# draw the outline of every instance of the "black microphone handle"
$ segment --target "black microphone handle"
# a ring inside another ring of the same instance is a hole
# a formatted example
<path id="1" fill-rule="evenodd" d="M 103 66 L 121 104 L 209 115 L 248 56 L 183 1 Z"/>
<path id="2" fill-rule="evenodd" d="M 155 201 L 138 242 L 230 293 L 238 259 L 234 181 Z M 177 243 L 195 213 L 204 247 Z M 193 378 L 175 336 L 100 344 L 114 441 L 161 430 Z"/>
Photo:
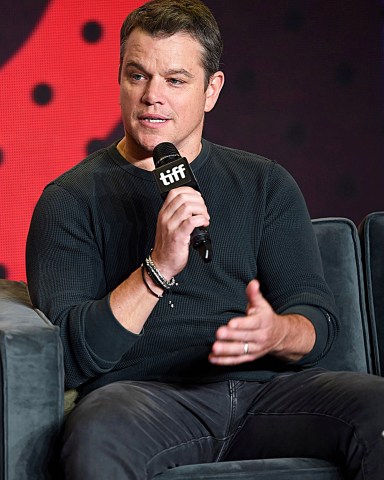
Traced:
<path id="1" fill-rule="evenodd" d="M 175 146 L 169 142 L 162 142 L 156 146 L 153 152 L 153 159 L 155 164 L 155 168 L 158 169 L 179 159 L 185 161 L 184 165 L 188 170 L 189 181 L 183 184 L 185 186 L 189 186 L 200 192 L 200 189 L 187 160 L 182 157 Z M 194 229 L 191 235 L 191 245 L 200 255 L 204 262 L 210 262 L 212 258 L 212 242 L 207 228 L 203 226 Z M 162 192 L 163 198 L 167 193 Z M 174 188 L 179 186 L 177 183 Z"/>

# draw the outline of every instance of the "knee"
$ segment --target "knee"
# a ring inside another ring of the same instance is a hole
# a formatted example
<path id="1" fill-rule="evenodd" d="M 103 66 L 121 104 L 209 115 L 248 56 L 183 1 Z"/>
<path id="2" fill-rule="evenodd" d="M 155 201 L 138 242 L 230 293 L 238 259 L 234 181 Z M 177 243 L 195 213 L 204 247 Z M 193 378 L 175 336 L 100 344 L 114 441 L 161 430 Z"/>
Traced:
<path id="1" fill-rule="evenodd" d="M 380 436 L 384 435 L 384 378 L 377 376 L 366 374 L 351 374 L 347 398 L 346 397 L 344 408 L 350 417 L 354 426 L 358 428 L 361 432 L 363 431 L 369 436 L 376 439 Z"/>
<path id="2" fill-rule="evenodd" d="M 124 438 L 128 431 L 132 434 L 139 431 L 156 409 L 156 405 L 151 403 L 151 398 L 140 385 L 128 385 L 118 382 L 101 388 L 87 395 L 74 409 L 67 418 L 64 431 L 64 441 L 79 442 L 84 445 L 94 445 L 98 442 L 102 443 L 107 438 Z"/>
<path id="3" fill-rule="evenodd" d="M 69 415 L 65 423 L 61 453 L 61 461 L 67 477 L 75 479 L 135 478 L 144 478 L 145 464 L 145 456 L 138 454 L 142 450 L 137 448 L 137 440 L 131 425 L 131 412 L 129 408 L 129 401 L 126 397 L 124 403 L 120 390 L 114 386 L 109 388 L 103 388 L 91 393 L 80 402 Z"/>
<path id="4" fill-rule="evenodd" d="M 348 403 L 355 411 L 357 413 L 362 410 L 366 410 L 369 417 L 377 413 L 379 417 L 384 415 L 384 378 L 370 374 L 360 373 L 355 374 L 351 373 L 350 380 L 348 398 Z"/>
<path id="5" fill-rule="evenodd" d="M 98 396 L 94 399 L 91 393 L 89 398 L 87 397 L 80 402 L 72 411 L 68 416 L 65 422 L 64 429 L 64 434 L 63 438 L 65 443 L 69 442 L 75 445 L 84 445 L 85 447 L 93 445 L 94 449 L 94 444 L 108 435 L 107 430 L 111 429 L 113 431 L 114 426 L 118 421 L 118 408 L 112 403 L 105 398 Z"/>

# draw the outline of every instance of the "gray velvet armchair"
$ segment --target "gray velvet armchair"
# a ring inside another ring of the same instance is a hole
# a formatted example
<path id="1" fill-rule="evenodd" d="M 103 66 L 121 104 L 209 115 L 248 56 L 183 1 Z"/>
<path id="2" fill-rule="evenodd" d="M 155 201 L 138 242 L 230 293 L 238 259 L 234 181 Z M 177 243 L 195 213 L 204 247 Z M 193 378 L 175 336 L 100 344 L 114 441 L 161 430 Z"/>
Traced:
<path id="1" fill-rule="evenodd" d="M 374 357 L 374 364 L 375 372 L 381 375 L 384 375 L 384 211 L 380 212 L 374 212 L 367 215 L 360 224 L 358 228 L 361 242 L 363 259 L 363 266 L 365 278 L 367 311 L 372 329 L 372 340 L 376 353 Z"/>
<path id="2" fill-rule="evenodd" d="M 26 285 L 21 282 L 0 280 L 0 344 L 1 366 L 1 398 L 2 418 L 0 434 L 1 438 L 0 479 L 15 480 L 31 480 L 60 479 L 57 456 L 57 445 L 64 416 L 64 370 L 62 352 L 58 329 L 52 325 L 42 313 L 32 308 L 28 297 Z M 376 327 L 371 324 L 374 319 L 366 310 L 366 294 L 359 237 L 356 226 L 349 220 L 340 218 L 314 219 L 313 224 L 318 240 L 326 278 L 334 294 L 339 311 L 341 326 L 341 332 L 332 350 L 320 365 L 331 370 L 353 370 L 374 373 L 378 373 L 378 355 Z M 220 463 L 177 467 L 159 476 L 161 480 L 231 479 L 264 480 L 339 480 L 344 479 L 341 467 L 318 459 L 300 458 L 284 458 L 286 459 L 236 460 Z"/>
<path id="3" fill-rule="evenodd" d="M 32 309 L 25 284 L 0 279 L 0 344 L 1 366 L 1 400 L 2 419 L 0 432 L 1 446 L 1 480 L 25 480 L 53 478 L 49 473 L 55 462 L 56 444 L 63 416 L 64 386 L 64 370 L 61 344 L 57 327 L 52 326 L 41 312 Z"/>

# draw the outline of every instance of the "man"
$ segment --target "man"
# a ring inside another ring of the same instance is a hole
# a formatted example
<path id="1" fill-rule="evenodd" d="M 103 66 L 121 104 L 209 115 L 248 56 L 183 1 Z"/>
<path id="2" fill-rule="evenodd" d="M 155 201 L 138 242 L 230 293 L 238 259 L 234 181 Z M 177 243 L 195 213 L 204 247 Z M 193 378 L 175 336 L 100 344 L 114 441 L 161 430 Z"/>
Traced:
<path id="1" fill-rule="evenodd" d="M 32 300 L 60 329 L 64 348 L 67 388 L 77 388 L 80 400 L 66 422 L 62 458 L 67 479 L 149 479 L 177 465 L 217 461 L 237 457 L 246 446 L 247 456 L 315 456 L 343 461 L 351 478 L 379 479 L 383 455 L 383 414 L 372 406 L 384 389 L 381 379 L 352 373 L 336 374 L 312 368 L 330 349 L 338 328 L 333 298 L 323 278 L 320 258 L 308 213 L 297 185 L 282 167 L 262 157 L 216 145 L 202 139 L 204 115 L 214 107 L 224 83 L 224 74 L 218 69 L 222 45 L 218 27 L 209 10 L 198 0 L 153 0 L 130 14 L 121 28 L 120 99 L 125 136 L 115 144 L 92 155 L 48 185 L 36 207 L 29 234 L 27 249 L 28 279 Z M 153 174 L 153 149 L 162 142 L 171 142 L 190 163 L 203 194 L 188 186 L 174 188 L 162 201 Z M 189 244 L 195 227 L 208 227 L 213 246 L 213 260 L 205 264 Z"/>

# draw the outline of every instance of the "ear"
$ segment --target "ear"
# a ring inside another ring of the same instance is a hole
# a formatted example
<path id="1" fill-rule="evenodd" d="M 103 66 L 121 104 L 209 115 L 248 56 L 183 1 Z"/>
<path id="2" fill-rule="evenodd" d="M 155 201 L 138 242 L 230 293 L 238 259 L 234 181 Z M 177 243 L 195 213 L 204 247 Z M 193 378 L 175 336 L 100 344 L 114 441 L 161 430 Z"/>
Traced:
<path id="1" fill-rule="evenodd" d="M 204 111 L 207 112 L 211 111 L 214 107 L 217 101 L 225 80 L 223 71 L 218 71 L 211 76 L 209 84 L 206 90 L 206 96 L 205 107 Z"/>

